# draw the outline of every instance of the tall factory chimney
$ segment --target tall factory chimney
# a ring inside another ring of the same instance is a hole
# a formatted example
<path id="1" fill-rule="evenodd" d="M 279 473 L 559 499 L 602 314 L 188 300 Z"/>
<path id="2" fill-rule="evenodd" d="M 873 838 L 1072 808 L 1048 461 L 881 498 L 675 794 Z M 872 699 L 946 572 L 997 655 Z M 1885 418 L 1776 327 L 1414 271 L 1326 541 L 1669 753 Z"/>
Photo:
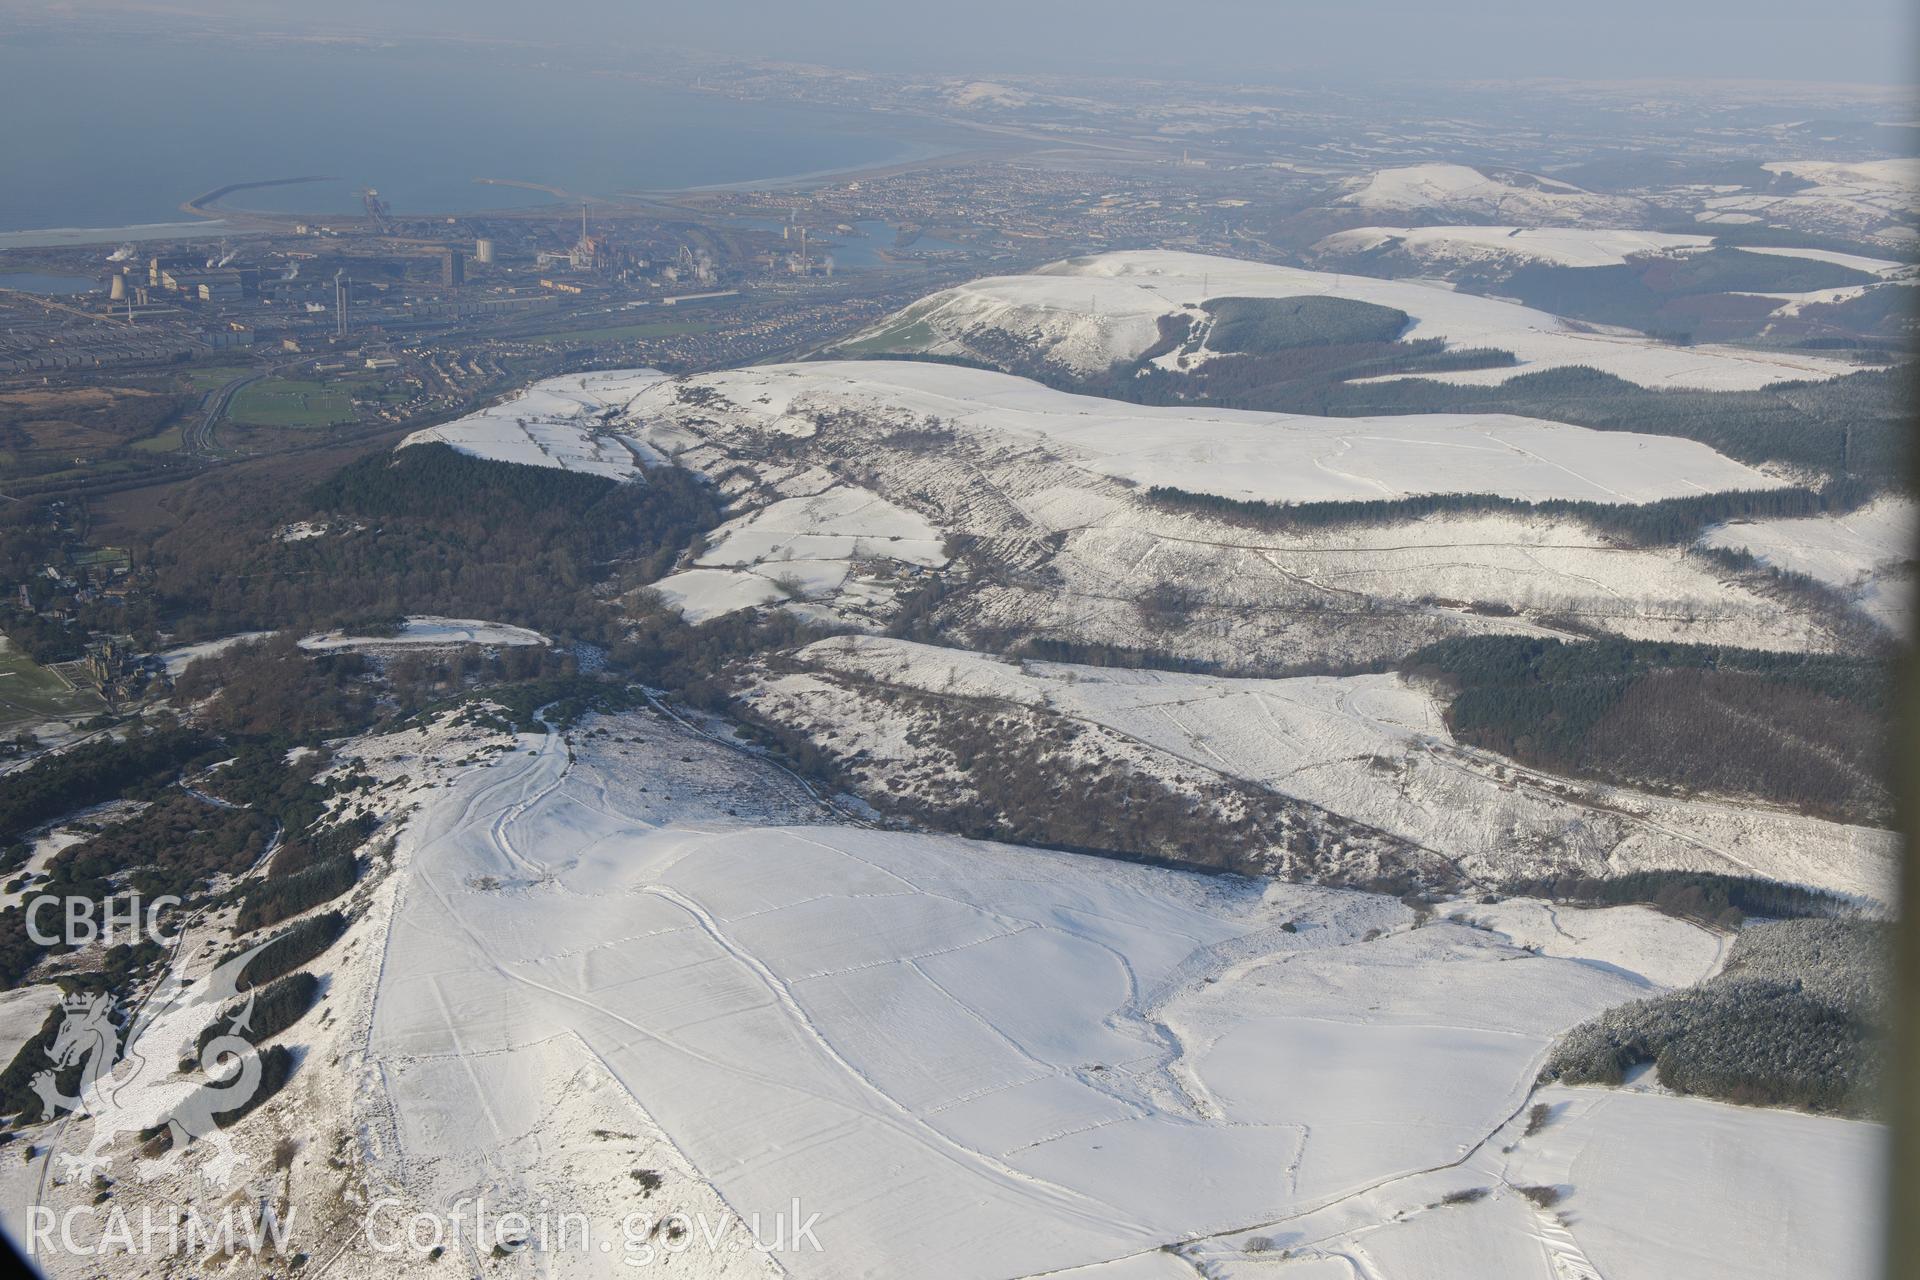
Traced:
<path id="1" fill-rule="evenodd" d="M 335 304 L 336 314 L 336 337 L 342 339 L 347 338 L 349 325 L 348 317 L 350 294 L 350 283 L 342 269 L 336 271 L 334 279 L 336 300 Z"/>

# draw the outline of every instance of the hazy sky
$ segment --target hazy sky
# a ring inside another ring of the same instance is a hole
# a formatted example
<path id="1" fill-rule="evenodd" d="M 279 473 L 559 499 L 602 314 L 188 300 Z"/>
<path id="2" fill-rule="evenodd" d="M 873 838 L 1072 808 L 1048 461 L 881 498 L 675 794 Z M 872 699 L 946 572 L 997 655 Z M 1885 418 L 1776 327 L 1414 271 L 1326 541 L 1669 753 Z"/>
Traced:
<path id="1" fill-rule="evenodd" d="M 1920 35 L 1912 0 L 1331 0 L 758 0 L 208 0 L 123 0 L 137 4 L 292 21 L 325 21 L 385 30 L 441 30 L 591 43 L 658 41 L 682 46 L 873 68 L 955 72 L 1064 71 L 1158 75 L 1173 78 L 1313 76 L 1347 81 L 1367 74 L 1441 79 L 1546 76 L 1613 79 L 1682 76 L 1914 83 Z M 0 8 L 44 6 L 48 0 L 0 0 Z"/>

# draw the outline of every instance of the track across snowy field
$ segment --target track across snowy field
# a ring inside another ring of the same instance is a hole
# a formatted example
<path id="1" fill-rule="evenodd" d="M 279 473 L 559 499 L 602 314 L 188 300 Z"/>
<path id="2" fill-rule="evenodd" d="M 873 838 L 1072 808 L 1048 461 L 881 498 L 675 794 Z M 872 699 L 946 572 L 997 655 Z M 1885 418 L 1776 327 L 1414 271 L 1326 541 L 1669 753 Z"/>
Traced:
<path id="1" fill-rule="evenodd" d="M 772 1255 L 787 1275 L 1016 1277 L 1095 1267 L 1089 1274 L 1151 1275 L 1165 1245 L 1196 1253 L 1256 1228 L 1272 1236 L 1388 1201 L 1388 1218 L 1426 1204 L 1434 1183 L 1480 1175 L 1492 1139 L 1524 1105 L 1551 1037 L 1595 1010 L 1712 971 L 1721 949 L 1713 935 L 1630 910 L 1596 934 L 1597 957 L 1533 955 L 1508 941 L 1517 920 L 1422 925 L 1393 898 L 1158 870 L 1072 855 L 846 826 L 789 777 L 650 711 L 522 739 L 522 749 L 428 791 L 400 841 L 398 897 L 368 1043 L 393 1135 L 381 1169 L 428 1208 L 485 1192 L 499 1209 L 563 1195 L 601 1222 L 642 1204 L 623 1179 L 588 1176 L 589 1135 L 606 1133 L 674 1174 L 676 1201 L 722 1215 L 817 1210 L 822 1250 Z M 555 1274 L 622 1274 L 617 1256 L 530 1259 Z M 683 1275 L 761 1274 L 694 1249 Z"/>

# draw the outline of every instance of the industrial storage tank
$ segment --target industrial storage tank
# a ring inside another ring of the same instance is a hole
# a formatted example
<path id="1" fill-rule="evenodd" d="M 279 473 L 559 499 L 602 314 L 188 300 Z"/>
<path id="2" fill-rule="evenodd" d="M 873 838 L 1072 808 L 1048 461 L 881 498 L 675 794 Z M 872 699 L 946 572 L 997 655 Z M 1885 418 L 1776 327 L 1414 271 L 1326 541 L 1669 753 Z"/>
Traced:
<path id="1" fill-rule="evenodd" d="M 477 263 L 484 264 L 492 264 L 495 259 L 495 242 L 489 238 L 476 239 L 474 256 Z"/>

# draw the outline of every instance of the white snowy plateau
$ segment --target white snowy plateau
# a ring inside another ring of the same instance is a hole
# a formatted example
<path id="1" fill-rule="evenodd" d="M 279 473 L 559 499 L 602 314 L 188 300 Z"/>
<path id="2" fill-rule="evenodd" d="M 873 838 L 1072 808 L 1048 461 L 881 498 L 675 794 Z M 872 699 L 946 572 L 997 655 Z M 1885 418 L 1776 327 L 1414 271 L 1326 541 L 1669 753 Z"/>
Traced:
<path id="1" fill-rule="evenodd" d="M 1453 264 L 1484 262 L 1536 263 L 1579 268 L 1620 265 L 1633 256 L 1703 250 L 1712 246 L 1711 236 L 1604 228 L 1503 225 L 1444 225 L 1436 226 L 1370 226 L 1341 231 L 1325 237 L 1313 246 L 1314 253 L 1330 256 L 1368 253 L 1388 249 L 1402 250 L 1422 262 Z"/>
<path id="2" fill-rule="evenodd" d="M 1402 340 L 1440 339 L 1448 350 L 1496 350 L 1511 353 L 1516 363 L 1496 367 L 1419 374 L 1437 382 L 1487 386 L 1546 369 L 1584 365 L 1646 387 L 1745 391 L 1784 381 L 1828 379 L 1860 367 L 1834 358 L 1795 352 L 1761 352 L 1720 345 L 1672 346 L 1626 329 L 1577 324 L 1517 303 L 1455 291 L 1441 282 L 1394 280 L 1294 268 L 1184 252 L 1151 250 L 1111 253 L 1059 262 L 1028 274 L 980 279 L 928 296 L 848 341 L 845 350 L 883 350 L 984 358 L 968 341 L 979 331 L 1020 342 L 1032 355 L 1082 375 L 1104 372 L 1118 362 L 1140 359 L 1160 341 L 1162 319 L 1177 316 L 1204 321 L 1203 301 L 1227 297 L 1335 297 L 1396 309 L 1411 317 Z"/>
<path id="3" fill-rule="evenodd" d="M 749 368 L 706 380 L 731 400 L 734 414 L 770 432 L 807 431 L 807 414 L 838 406 L 901 422 L 931 418 L 969 438 L 1002 438 L 1044 448 L 1098 474 L 1142 485 L 1164 485 L 1228 497 L 1293 503 L 1406 497 L 1414 494 L 1487 493 L 1528 501 L 1559 499 L 1631 504 L 1703 492 L 1777 487 L 1781 482 L 1695 442 L 1664 436 L 1596 430 L 1505 414 L 1419 414 L 1337 417 L 1174 406 L 1149 406 L 1060 392 L 1031 381 L 985 370 L 909 361 L 843 361 Z M 643 391 L 636 407 L 644 412 L 654 399 Z"/>
<path id="4" fill-rule="evenodd" d="M 1598 194 L 1552 178 L 1515 171 L 1486 172 L 1461 164 L 1431 163 L 1376 171 L 1352 181 L 1340 202 L 1368 210 L 1437 212 L 1443 214 L 1484 216 L 1525 223 L 1569 223 L 1590 225 L 1629 225 L 1644 220 L 1649 212 L 1646 203 L 1635 198 Z"/>
<path id="5" fill-rule="evenodd" d="M 1025 379 L 980 369 L 905 361 L 822 361 L 734 370 L 693 380 L 725 396 L 722 412 L 771 436 L 812 434 L 811 415 L 839 410 L 866 412 L 900 424 L 931 418 L 970 437 L 1023 441 L 1060 453 L 1092 472 L 1139 484 L 1172 486 L 1229 497 L 1291 502 L 1394 498 L 1417 494 L 1488 493 L 1528 501 L 1559 499 L 1632 504 L 1703 492 L 1776 487 L 1783 482 L 1689 440 L 1641 433 L 1603 431 L 1506 414 L 1410 414 L 1344 417 L 1136 404 L 1062 392 Z M 815 494 L 724 529 L 702 562 L 721 563 L 741 552 L 784 546 L 799 560 L 830 550 L 836 559 L 860 550 L 847 539 L 907 539 L 919 563 L 940 563 L 923 545 L 938 534 L 900 509 L 859 496 Z M 599 400 L 543 419 L 550 446 L 534 464 L 591 471 L 577 462 L 596 443 L 664 459 L 686 436 L 670 427 L 682 383 L 639 373 L 597 373 Z M 435 439 L 498 461 L 521 461 L 518 422 L 509 427 L 501 406 L 435 429 Z M 548 396 L 543 382 L 524 399 L 564 404 L 565 378 L 560 393 Z M 416 433 L 399 447 L 426 442 Z"/>
<path id="6" fill-rule="evenodd" d="M 1599 194 L 1548 176 L 1512 170 L 1483 170 L 1460 164 L 1432 163 L 1384 169 L 1350 179 L 1337 203 L 1370 213 L 1424 215 L 1411 221 L 1511 223 L 1528 226 L 1566 226 L 1578 228 L 1638 228 L 1659 222 L 1663 209 L 1689 210 L 1701 225 L 1766 223 L 1791 230 L 1863 240 L 1893 248 L 1909 248 L 1914 244 L 1916 213 L 1920 213 L 1920 160 L 1903 158 L 1845 162 L 1806 160 L 1770 161 L 1761 167 L 1793 188 L 1771 179 L 1764 185 L 1686 185 L 1631 195 Z"/>

